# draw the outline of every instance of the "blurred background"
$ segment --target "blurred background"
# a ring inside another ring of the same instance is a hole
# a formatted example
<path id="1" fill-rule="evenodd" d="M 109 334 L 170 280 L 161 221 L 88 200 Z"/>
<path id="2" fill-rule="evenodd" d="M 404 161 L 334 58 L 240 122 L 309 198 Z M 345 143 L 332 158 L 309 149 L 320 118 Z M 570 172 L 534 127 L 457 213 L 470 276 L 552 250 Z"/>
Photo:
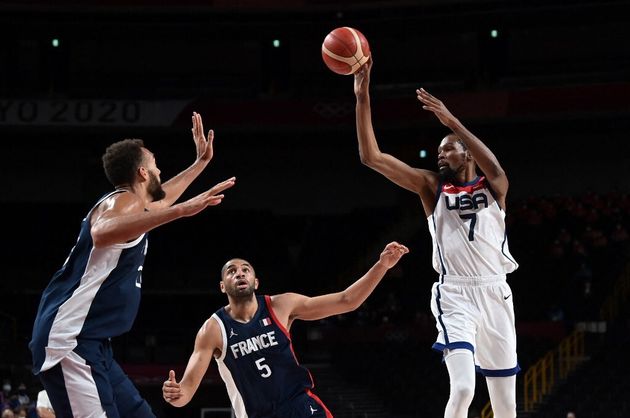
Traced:
<path id="1" fill-rule="evenodd" d="M 321 321 L 295 324 L 292 330 L 297 357 L 313 371 L 317 393 L 338 418 L 441 417 L 448 397 L 448 377 L 440 355 L 430 349 L 437 333 L 429 305 L 431 284 L 438 278 L 430 263 L 431 241 L 418 197 L 398 187 L 359 162 L 354 121 L 353 77 L 334 74 L 323 65 L 320 49 L 325 35 L 338 26 L 356 27 L 369 39 L 374 61 L 371 90 L 374 125 L 381 149 L 418 168 L 436 169 L 438 141 L 449 132 L 417 103 L 414 89 L 423 87 L 435 95 L 495 152 L 511 180 L 507 208 L 511 251 L 521 267 L 507 278 L 514 292 L 521 371 L 518 380 L 519 417 L 564 417 L 571 410 L 579 417 L 630 417 L 627 356 L 610 356 L 628 346 L 630 271 L 628 261 L 630 138 L 630 1 L 355 0 L 340 2 L 321 0 L 130 0 L 0 1 L 0 169 L 3 186 L 0 201 L 3 240 L 0 315 L 0 378 L 3 382 L 2 403 L 17 414 L 34 416 L 33 402 L 42 386 L 30 372 L 28 344 L 40 294 L 76 240 L 81 220 L 100 196 L 110 190 L 99 161 L 107 145 L 122 138 L 140 137 L 155 154 L 164 181 L 194 162 L 195 150 L 190 132 L 192 111 L 202 114 L 205 128 L 215 130 L 215 158 L 184 196 L 189 198 L 228 177 L 238 178 L 221 205 L 151 231 L 140 312 L 132 331 L 114 340 L 114 353 L 159 417 L 229 417 L 229 399 L 213 363 L 192 403 L 183 409 L 172 408 L 161 399 L 161 384 L 172 367 L 181 376 L 200 325 L 227 301 L 218 288 L 221 266 L 232 256 L 251 261 L 261 282 L 259 293 L 300 292 L 310 296 L 343 289 L 365 272 L 392 239 L 412 249 L 357 312 Z M 488 397 L 481 376 L 469 416 L 484 416 Z"/>

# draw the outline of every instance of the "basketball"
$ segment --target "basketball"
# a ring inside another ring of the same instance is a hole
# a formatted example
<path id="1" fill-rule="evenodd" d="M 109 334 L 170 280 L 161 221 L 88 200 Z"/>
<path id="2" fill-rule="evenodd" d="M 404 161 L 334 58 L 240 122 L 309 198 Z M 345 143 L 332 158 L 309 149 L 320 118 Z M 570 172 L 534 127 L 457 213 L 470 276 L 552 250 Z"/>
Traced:
<path id="1" fill-rule="evenodd" d="M 329 69 L 338 74 L 347 75 L 354 74 L 361 66 L 367 62 L 370 56 L 370 50 L 368 42 L 364 35 L 359 30 L 348 27 L 340 27 L 333 30 L 326 36 L 322 45 L 322 57 L 324 62 Z"/>

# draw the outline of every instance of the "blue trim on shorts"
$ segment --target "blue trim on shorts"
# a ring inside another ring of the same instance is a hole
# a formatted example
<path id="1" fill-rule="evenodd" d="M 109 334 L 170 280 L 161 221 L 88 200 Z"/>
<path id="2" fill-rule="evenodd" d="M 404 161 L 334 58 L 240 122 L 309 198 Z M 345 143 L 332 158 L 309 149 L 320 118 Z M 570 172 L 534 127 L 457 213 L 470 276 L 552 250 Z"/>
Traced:
<path id="1" fill-rule="evenodd" d="M 474 347 L 471 343 L 464 341 L 460 341 L 456 342 L 448 343 L 446 345 L 437 342 L 433 344 L 432 349 L 437 351 L 442 352 L 446 349 L 450 350 L 459 349 L 469 349 L 474 355 Z"/>
<path id="2" fill-rule="evenodd" d="M 442 311 L 440 302 L 441 294 L 439 287 L 441 287 L 439 283 L 436 287 L 437 294 L 436 299 L 436 303 L 438 310 L 439 314 L 438 316 L 438 320 L 442 328 L 444 335 L 444 339 L 447 346 L 448 346 L 449 342 L 448 335 L 445 325 L 442 320 L 443 311 Z"/>
<path id="3" fill-rule="evenodd" d="M 516 367 L 508 369 L 491 370 L 487 369 L 483 369 L 478 366 L 474 366 L 476 367 L 476 371 L 486 377 L 507 377 L 515 375 L 521 370 L 520 365 L 517 363 Z"/>

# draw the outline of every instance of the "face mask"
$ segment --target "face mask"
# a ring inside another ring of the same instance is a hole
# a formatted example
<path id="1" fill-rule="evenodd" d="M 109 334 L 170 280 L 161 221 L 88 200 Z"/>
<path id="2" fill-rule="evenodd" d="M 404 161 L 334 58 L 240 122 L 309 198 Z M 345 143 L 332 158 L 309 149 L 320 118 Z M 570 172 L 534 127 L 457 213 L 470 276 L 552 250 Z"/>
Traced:
<path id="1" fill-rule="evenodd" d="M 3 391 L 8 392 L 12 391 L 11 390 L 11 386 L 10 384 L 7 384 L 3 385 Z"/>

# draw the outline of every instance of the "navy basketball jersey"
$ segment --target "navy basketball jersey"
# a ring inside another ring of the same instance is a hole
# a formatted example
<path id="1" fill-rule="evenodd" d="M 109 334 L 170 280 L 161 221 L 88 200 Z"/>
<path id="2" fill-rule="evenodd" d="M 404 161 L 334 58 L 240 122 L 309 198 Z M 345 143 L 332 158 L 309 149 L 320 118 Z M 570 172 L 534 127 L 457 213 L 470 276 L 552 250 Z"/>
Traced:
<path id="1" fill-rule="evenodd" d="M 462 277 L 487 277 L 507 274 L 515 270 L 518 265 L 510 253 L 507 240 L 504 210 L 495 199 L 487 181 L 484 177 L 478 177 L 474 180 L 465 184 L 441 183 L 438 188 L 434 212 L 427 220 L 433 240 L 433 265 L 436 271 L 442 275 Z"/>
<path id="2" fill-rule="evenodd" d="M 120 335 L 128 331 L 132 326 L 138 311 L 141 294 L 142 270 L 148 244 L 147 233 L 130 242 L 99 248 L 94 248 L 90 231 L 91 227 L 90 217 L 95 208 L 106 199 L 125 190 L 116 190 L 101 198 L 82 221 L 81 228 L 77 242 L 60 270 L 56 272 L 42 295 L 34 325 L 32 339 L 29 345 L 33 355 L 33 370 L 35 374 L 49 369 L 55 365 L 77 346 L 77 339 L 92 339 L 101 340 Z"/>
<path id="3" fill-rule="evenodd" d="M 223 307 L 211 316 L 220 326 L 223 339 L 222 354 L 217 360 L 219 372 L 226 385 L 229 397 L 237 418 L 253 418 L 272 417 L 281 409 L 283 404 L 298 395 L 310 391 L 314 385 L 309 371 L 298 363 L 292 347 L 290 335 L 284 326 L 279 323 L 271 307 L 271 300 L 269 296 L 257 296 L 258 310 L 252 319 L 247 323 L 241 323 L 231 318 Z"/>

